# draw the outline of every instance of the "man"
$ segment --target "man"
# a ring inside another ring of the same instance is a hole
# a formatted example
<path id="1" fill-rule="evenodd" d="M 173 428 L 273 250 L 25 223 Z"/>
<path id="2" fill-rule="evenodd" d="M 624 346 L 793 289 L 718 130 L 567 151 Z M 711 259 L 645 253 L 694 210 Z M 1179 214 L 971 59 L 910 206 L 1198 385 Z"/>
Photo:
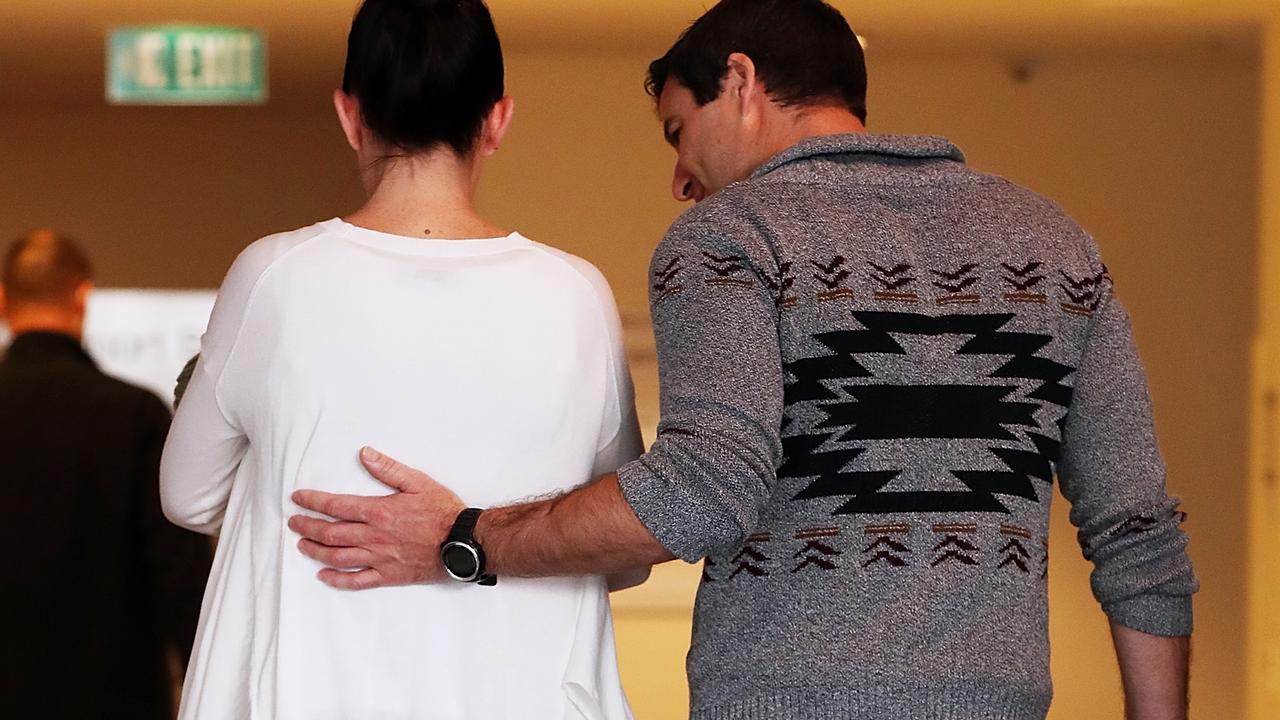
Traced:
<path id="1" fill-rule="evenodd" d="M 613 572 L 643 562 L 706 559 L 688 664 L 693 718 L 1043 718 L 1051 700 L 1047 639 L 1047 538 L 1053 477 L 1058 475 L 1087 557 L 1094 561 L 1093 591 L 1110 617 L 1131 718 L 1185 718 L 1190 596 L 1197 587 L 1154 437 L 1148 392 L 1125 314 L 1092 239 L 1052 204 L 1008 182 L 967 169 L 959 150 L 943 139 L 865 135 L 865 65 L 855 35 L 837 11 L 819 0 L 724 0 L 699 19 L 649 72 L 666 135 L 678 154 L 673 193 L 700 203 L 677 221 L 655 253 L 651 301 L 661 369 L 663 415 L 655 447 L 637 462 L 561 498 L 483 511 L 473 531 L 454 524 L 463 502 L 431 479 L 367 449 L 361 454 L 369 471 L 401 493 L 377 500 L 299 491 L 296 503 L 338 519 L 292 518 L 303 552 L 331 566 L 320 574 L 332 586 L 355 589 L 458 578 Z"/>
<path id="2" fill-rule="evenodd" d="M 0 367 L 0 456 L 5 464 L 0 480 L 0 498 L 7 516 L 0 529 L 5 546 L 24 549 L 9 562 L 4 592 L 0 593 L 0 718 L 172 718 L 171 660 L 184 664 L 190 652 L 210 558 L 206 540 L 168 524 L 161 514 L 158 490 L 158 465 L 170 418 L 168 408 L 154 395 L 104 375 L 81 346 L 86 301 L 93 286 L 89 260 L 69 239 L 44 230 L 17 241 L 4 258 L 0 310 L 15 338 Z"/>

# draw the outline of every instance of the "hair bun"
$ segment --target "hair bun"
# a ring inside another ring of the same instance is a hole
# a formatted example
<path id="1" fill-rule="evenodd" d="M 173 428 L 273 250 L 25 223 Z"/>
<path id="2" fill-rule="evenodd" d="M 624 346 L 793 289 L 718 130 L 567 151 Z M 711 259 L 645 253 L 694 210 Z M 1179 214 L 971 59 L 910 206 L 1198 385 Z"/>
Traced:
<path id="1" fill-rule="evenodd" d="M 348 39 L 348 52 L 342 87 L 345 92 L 359 100 L 364 123 L 384 141 L 411 152 L 429 150 L 445 144 L 461 155 L 471 151 L 490 111 L 504 93 L 504 69 L 501 46 L 489 11 L 483 0 L 366 0 L 355 16 Z"/>

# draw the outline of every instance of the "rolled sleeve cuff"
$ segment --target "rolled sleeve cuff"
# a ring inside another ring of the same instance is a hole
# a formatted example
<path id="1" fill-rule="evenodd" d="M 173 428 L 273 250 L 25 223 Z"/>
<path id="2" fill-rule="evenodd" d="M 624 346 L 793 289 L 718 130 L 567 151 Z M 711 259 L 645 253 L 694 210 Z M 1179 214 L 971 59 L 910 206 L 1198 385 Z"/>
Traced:
<path id="1" fill-rule="evenodd" d="M 1193 627 L 1192 597 L 1188 595 L 1169 596 L 1165 595 L 1148 594 L 1137 596 L 1120 601 L 1103 605 L 1103 609 L 1112 621 L 1131 629 L 1151 635 L 1166 637 L 1182 637 L 1191 635 Z"/>
<path id="2" fill-rule="evenodd" d="M 698 541 L 699 517 L 692 511 L 694 504 L 678 487 L 660 477 L 642 458 L 618 469 L 617 475 L 623 495 L 637 517 L 663 546 L 674 555 L 688 563 L 696 563 L 706 555 L 705 550 Z"/>

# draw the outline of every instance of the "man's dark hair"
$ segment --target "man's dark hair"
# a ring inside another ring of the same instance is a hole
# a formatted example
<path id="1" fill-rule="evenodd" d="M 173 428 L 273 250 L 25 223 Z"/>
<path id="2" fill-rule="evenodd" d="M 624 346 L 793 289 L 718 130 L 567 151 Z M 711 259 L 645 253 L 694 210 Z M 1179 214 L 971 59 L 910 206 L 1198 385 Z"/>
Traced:
<path id="1" fill-rule="evenodd" d="M 865 123 L 867 114 L 866 105 L 867 77 L 864 54 L 856 35 L 840 12 L 822 0 L 722 0 L 689 27 L 667 53 L 650 65 L 645 89 L 657 100 L 671 78 L 690 90 L 701 107 L 720 96 L 730 54 L 742 53 L 750 57 L 770 97 L 784 106 L 802 106 L 833 102 L 843 105 Z"/>
<path id="2" fill-rule="evenodd" d="M 84 282 L 92 279 L 92 266 L 87 256 L 72 240 L 53 231 L 42 230 L 33 232 L 13 243 L 6 254 L 3 267 L 2 280 L 7 302 L 11 305 L 39 304 L 63 306 L 72 303 L 77 288 Z"/>
<path id="3" fill-rule="evenodd" d="M 355 16 L 348 38 L 348 49 L 342 91 L 359 99 L 363 122 L 384 141 L 409 152 L 429 150 L 446 145 L 462 156 L 471 151 L 493 106 L 504 96 L 504 66 L 501 45 L 488 8 L 482 0 L 365 0 Z"/>

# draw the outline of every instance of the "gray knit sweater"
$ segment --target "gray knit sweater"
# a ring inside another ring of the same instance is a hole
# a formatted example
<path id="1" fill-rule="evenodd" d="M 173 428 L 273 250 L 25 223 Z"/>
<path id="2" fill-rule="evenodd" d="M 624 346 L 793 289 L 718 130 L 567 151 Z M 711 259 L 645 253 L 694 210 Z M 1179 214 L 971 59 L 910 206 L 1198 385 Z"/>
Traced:
<path id="1" fill-rule="evenodd" d="M 1094 562 L 1093 592 L 1111 619 L 1146 633 L 1183 636 L 1191 631 L 1191 594 L 1197 589 L 1175 500 L 1167 495 L 1146 383 L 1128 322 L 1093 240 L 1053 204 L 1007 181 L 969 169 L 957 148 L 940 138 L 846 135 L 811 139 L 767 162 L 752 179 L 731 186 L 693 208 L 676 223 L 655 254 L 651 303 L 660 361 L 663 418 L 653 451 L 619 472 L 624 493 L 640 518 L 667 548 L 690 563 L 706 557 L 688 662 L 693 719 L 729 719 L 1044 718 L 1051 700 L 1046 587 L 1049 508 L 1056 476 L 1086 556 Z"/>

